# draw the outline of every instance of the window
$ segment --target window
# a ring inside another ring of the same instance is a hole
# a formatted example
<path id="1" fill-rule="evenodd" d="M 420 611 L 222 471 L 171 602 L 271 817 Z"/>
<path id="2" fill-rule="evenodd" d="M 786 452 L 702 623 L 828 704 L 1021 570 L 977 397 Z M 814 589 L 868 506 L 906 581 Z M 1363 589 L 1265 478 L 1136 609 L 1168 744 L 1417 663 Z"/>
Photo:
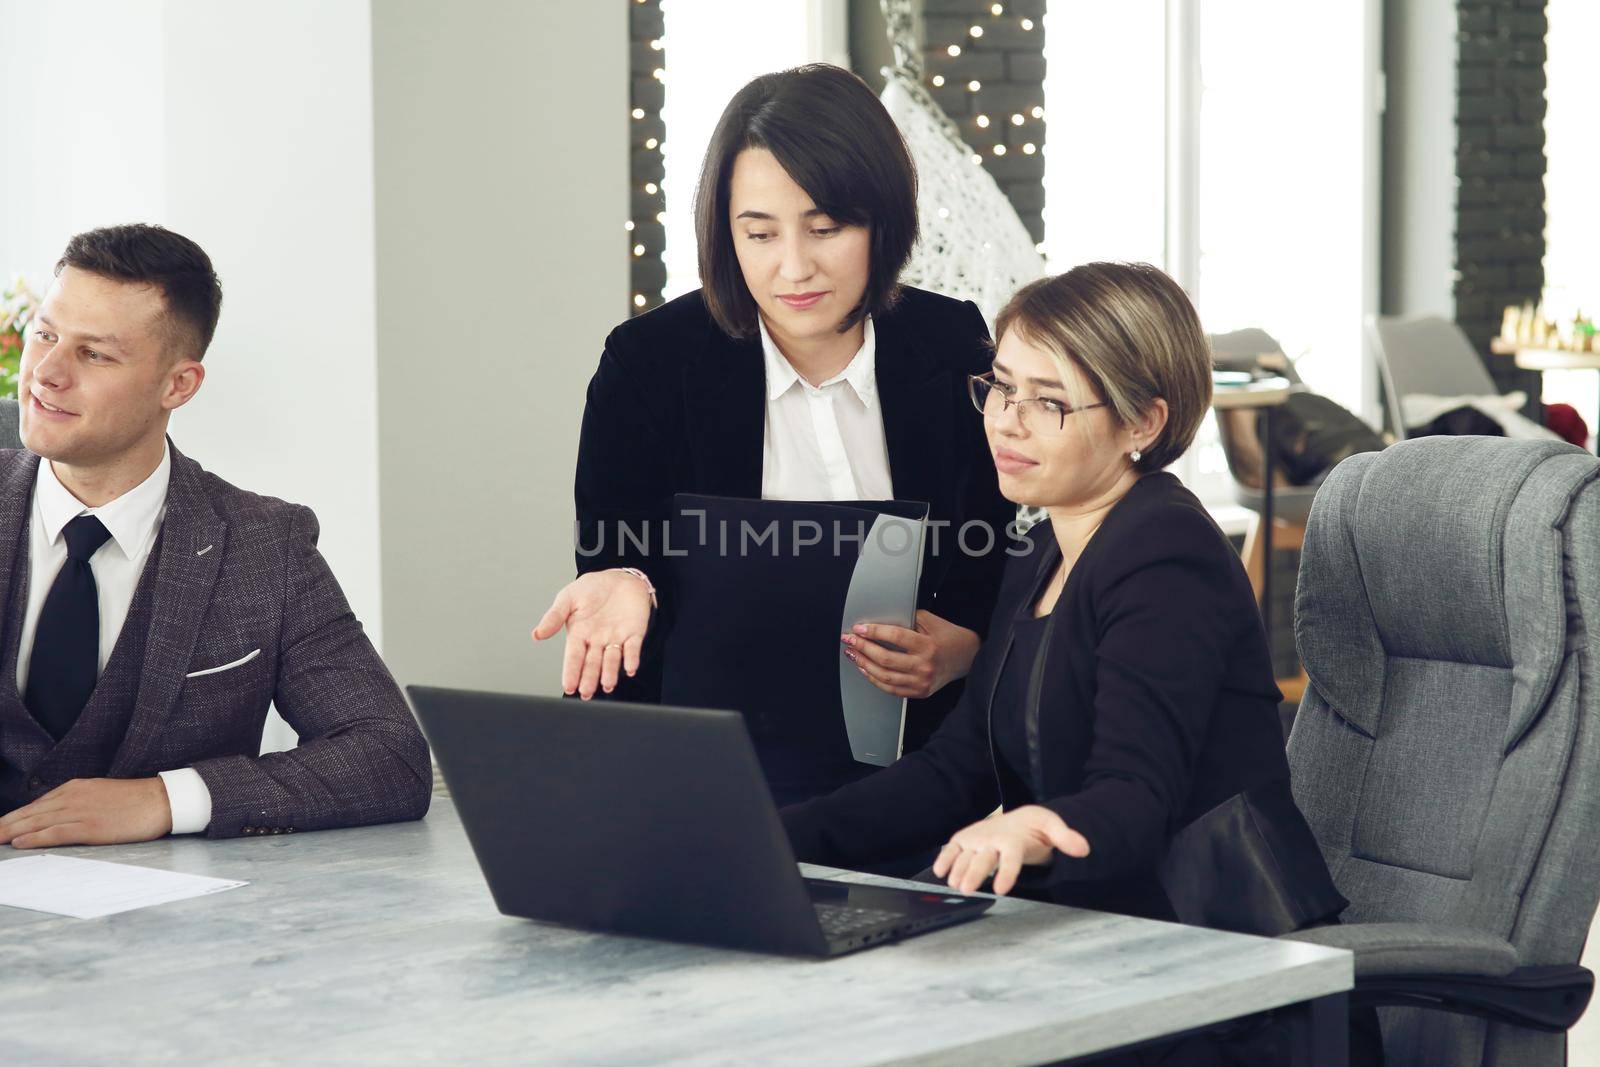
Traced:
<path id="1" fill-rule="evenodd" d="M 1592 43 L 1600 32 L 1600 7 L 1591 0 L 1549 0 L 1546 68 L 1548 108 L 1545 121 L 1547 168 L 1545 181 L 1547 217 L 1545 264 L 1545 308 L 1550 321 L 1569 322 L 1580 312 L 1590 319 L 1600 318 L 1600 202 L 1592 192 L 1600 167 L 1600 139 L 1595 136 L 1593 108 L 1595 93 Z M 1600 410 L 1596 394 L 1595 371 L 1545 372 L 1544 398 L 1547 403 L 1570 403 L 1582 414 L 1592 433 L 1600 429 Z"/>
<path id="2" fill-rule="evenodd" d="M 1160 264 L 1191 292 L 1208 333 L 1260 326 L 1279 340 L 1309 386 L 1359 413 L 1376 417 L 1362 322 L 1376 308 L 1377 147 L 1375 2 L 1306 8 L 1257 0 L 1201 3 L 1175 0 L 1121 5 L 1055 4 L 1047 26 L 1046 254 L 1053 272 L 1090 259 L 1140 259 Z M 1225 501 L 1233 492 L 1212 420 L 1174 471 L 1207 502 Z"/>
<path id="3" fill-rule="evenodd" d="M 1101 260 L 1164 262 L 1165 222 L 1165 161 L 1164 12 L 1161 3 L 1065 4 L 1057 0 L 1048 14 L 1045 27 L 1045 111 L 1049 125 L 1046 140 L 1045 255 L 1052 274 L 1078 263 Z"/>
<path id="4" fill-rule="evenodd" d="M 667 281 L 665 296 L 669 300 L 699 286 L 692 202 L 702 158 L 723 109 L 735 93 L 756 76 L 815 61 L 828 61 L 846 65 L 843 0 L 765 0 L 758 6 L 746 0 L 667 0 L 663 5 L 665 54 L 667 58 L 663 122 L 668 133 L 663 145 Z"/>
<path id="5" fill-rule="evenodd" d="M 1264 0 L 1203 4 L 1200 22 L 1199 243 L 1198 303 L 1213 333 L 1259 325 L 1279 340 L 1301 374 L 1317 391 L 1358 412 L 1362 407 L 1364 286 L 1366 154 L 1363 150 L 1365 127 L 1362 5 L 1285 5 Z"/>
<path id="6" fill-rule="evenodd" d="M 1259 326 L 1277 338 L 1311 387 L 1375 421 L 1378 411 L 1362 322 L 1376 308 L 1378 0 L 1310 9 L 1263 0 L 1170 0 L 1116 5 L 1056 2 L 1047 17 L 1045 254 L 1052 272 L 1092 259 L 1141 260 L 1160 264 L 1191 292 L 1209 332 Z M 697 285 L 691 202 L 700 159 L 720 111 L 734 92 L 754 75 L 842 53 L 842 6 L 835 0 L 777 0 L 765 5 L 759 33 L 748 22 L 749 5 L 735 0 L 670 0 L 665 6 L 667 50 L 665 177 L 668 298 Z M 1176 472 L 1205 499 L 1221 502 L 1232 490 L 1212 420 Z"/>

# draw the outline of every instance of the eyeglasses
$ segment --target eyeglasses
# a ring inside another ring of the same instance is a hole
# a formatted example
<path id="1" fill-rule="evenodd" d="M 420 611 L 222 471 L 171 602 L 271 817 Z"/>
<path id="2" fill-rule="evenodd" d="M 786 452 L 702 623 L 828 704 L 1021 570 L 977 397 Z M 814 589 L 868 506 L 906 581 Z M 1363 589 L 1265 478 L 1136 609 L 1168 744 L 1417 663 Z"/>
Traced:
<path id="1" fill-rule="evenodd" d="M 1005 393 L 1015 387 L 997 383 L 991 375 L 969 375 L 969 394 L 974 405 L 987 421 L 997 420 L 1005 411 L 1014 406 L 1017 410 L 1019 424 L 1027 430 L 1044 435 L 1056 435 L 1063 432 L 1067 416 L 1074 413 L 1108 406 L 1103 402 L 1074 406 L 1049 398 L 1013 399 Z"/>

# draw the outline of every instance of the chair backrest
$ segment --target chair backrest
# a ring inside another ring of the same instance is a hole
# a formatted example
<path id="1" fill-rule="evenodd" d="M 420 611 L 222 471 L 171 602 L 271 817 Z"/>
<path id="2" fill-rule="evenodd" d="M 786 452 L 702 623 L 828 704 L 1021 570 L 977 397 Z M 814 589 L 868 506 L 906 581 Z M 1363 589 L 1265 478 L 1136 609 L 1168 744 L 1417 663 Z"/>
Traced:
<path id="1" fill-rule="evenodd" d="M 1378 316 L 1368 319 L 1369 332 L 1378 360 L 1385 392 L 1389 421 L 1397 439 L 1406 437 L 1400 398 L 1417 393 L 1441 396 L 1491 396 L 1499 392 L 1476 350 L 1456 322 L 1437 316 L 1429 315 L 1409 318 Z"/>
<path id="2" fill-rule="evenodd" d="M 0 397 L 0 449 L 18 449 L 22 447 L 19 426 L 19 412 L 17 400 L 11 397 Z"/>
<path id="3" fill-rule="evenodd" d="M 1215 367 L 1220 370 L 1233 371 L 1249 371 L 1262 367 L 1296 384 L 1302 383 L 1294 364 L 1284 352 L 1280 343 L 1263 329 L 1248 328 L 1225 333 L 1208 335 Z"/>
<path id="4" fill-rule="evenodd" d="M 1296 640 L 1310 681 L 1288 746 L 1295 792 L 1350 907 L 1346 921 L 1439 923 L 1491 933 L 1515 944 L 1521 964 L 1577 963 L 1600 890 L 1600 660 L 1600 459 L 1565 443 L 1482 437 L 1431 437 L 1352 457 L 1336 467 L 1317 496 L 1305 536 L 1296 602 Z M 1449 1014 L 1408 1009 L 1385 1014 L 1387 1047 L 1451 1051 L 1428 1062 L 1515 1063 L 1542 1042 L 1559 1051 L 1561 1038 Z"/>
<path id="5" fill-rule="evenodd" d="M 1258 409 L 1214 410 L 1220 441 L 1234 484 L 1236 503 L 1259 510 L 1264 480 L 1264 448 L 1259 426 L 1263 413 Z M 1298 386 L 1302 383 L 1294 365 L 1287 357 L 1278 341 L 1261 328 L 1248 328 L 1209 336 L 1214 368 L 1224 371 L 1249 372 L 1264 368 Z"/>

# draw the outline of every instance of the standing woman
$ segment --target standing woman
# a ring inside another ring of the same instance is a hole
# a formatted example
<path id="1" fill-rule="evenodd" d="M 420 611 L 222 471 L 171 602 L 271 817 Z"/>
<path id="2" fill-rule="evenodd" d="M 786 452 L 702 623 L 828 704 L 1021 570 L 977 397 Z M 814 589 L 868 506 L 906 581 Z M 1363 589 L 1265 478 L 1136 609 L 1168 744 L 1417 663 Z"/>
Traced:
<path id="1" fill-rule="evenodd" d="M 812 65 L 756 78 L 729 102 L 708 147 L 694 201 L 702 287 L 613 329 L 588 390 L 576 475 L 579 578 L 562 590 L 533 633 L 538 641 L 566 631 L 563 691 L 649 701 L 659 699 L 660 669 L 653 656 L 673 618 L 674 590 L 658 544 L 676 492 L 784 500 L 907 499 L 927 502 L 941 533 L 923 569 L 915 630 L 881 626 L 840 646 L 876 686 L 909 699 L 905 744 L 909 751 L 929 736 L 958 697 L 994 602 L 1013 509 L 1001 496 L 980 425 L 965 394 L 968 375 L 985 372 L 992 358 L 985 322 L 975 305 L 898 284 L 917 236 L 915 171 L 902 137 L 880 102 L 858 77 L 836 66 Z M 618 536 L 623 527 L 652 534 L 649 548 Z M 783 650 L 773 650 L 773 682 L 782 685 Z M 989 529 L 956 536 L 972 520 Z M 813 778 L 815 792 L 841 783 Z M 806 767 L 784 772 L 804 781 Z"/>

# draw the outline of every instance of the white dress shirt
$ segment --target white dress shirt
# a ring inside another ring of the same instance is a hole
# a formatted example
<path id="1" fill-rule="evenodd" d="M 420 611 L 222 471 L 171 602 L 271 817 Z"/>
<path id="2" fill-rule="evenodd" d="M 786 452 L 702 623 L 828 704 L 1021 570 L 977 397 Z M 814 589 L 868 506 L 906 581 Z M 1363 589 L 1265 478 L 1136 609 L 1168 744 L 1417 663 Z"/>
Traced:
<path id="1" fill-rule="evenodd" d="M 893 488 L 875 374 L 875 340 L 873 322 L 867 318 L 861 347 L 843 371 L 815 387 L 799 375 L 773 342 L 764 322 L 759 322 L 767 389 L 762 488 L 762 498 L 777 500 L 873 500 L 893 498 Z"/>
<path id="2" fill-rule="evenodd" d="M 61 484 L 48 460 L 39 461 L 30 528 L 30 568 L 27 603 L 20 640 L 16 673 L 18 693 L 25 693 L 36 628 L 46 597 L 68 556 L 63 530 L 72 519 L 85 514 L 96 516 L 111 535 L 89 560 L 97 589 L 100 621 L 98 671 L 102 673 L 114 649 L 163 520 L 171 470 L 170 451 L 164 446 L 162 461 L 147 479 L 115 500 L 96 508 L 87 508 Z M 160 772 L 172 812 L 173 834 L 203 831 L 211 820 L 211 798 L 202 778 L 191 768 Z"/>

